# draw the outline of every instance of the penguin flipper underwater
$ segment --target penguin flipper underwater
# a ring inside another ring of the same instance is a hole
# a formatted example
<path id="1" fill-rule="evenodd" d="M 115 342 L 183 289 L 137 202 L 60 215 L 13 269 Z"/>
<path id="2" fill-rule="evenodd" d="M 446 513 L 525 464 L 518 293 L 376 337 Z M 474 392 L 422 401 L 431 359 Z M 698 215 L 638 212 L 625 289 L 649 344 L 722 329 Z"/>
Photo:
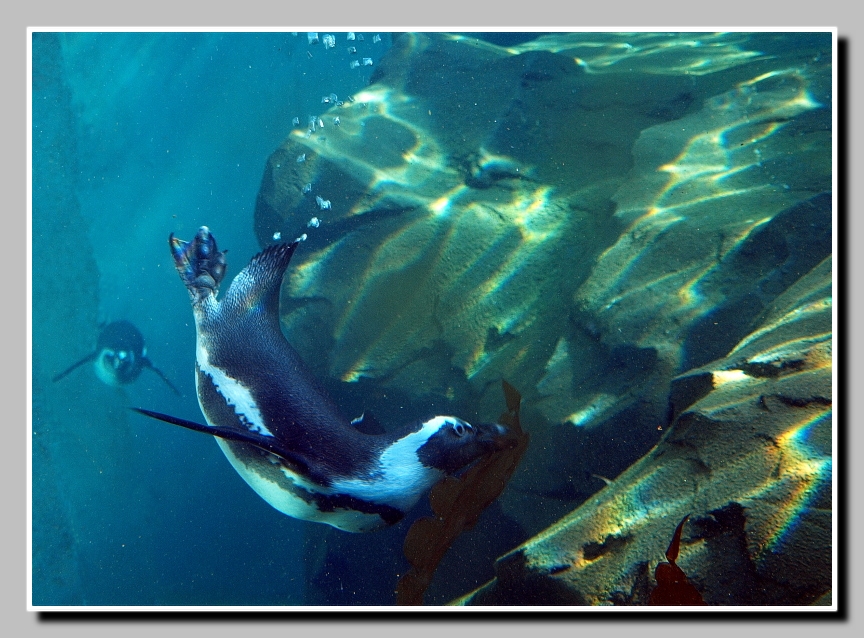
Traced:
<path id="1" fill-rule="evenodd" d="M 279 511 L 294 518 L 323 523 L 348 532 L 368 532 L 397 523 L 438 480 L 463 470 L 480 458 L 509 444 L 506 428 L 495 423 L 473 425 L 453 416 L 438 416 L 413 422 L 402 428 L 378 434 L 361 431 L 372 428 L 374 419 L 365 417 L 352 422 L 345 418 L 280 330 L 279 299 L 284 273 L 299 242 L 276 244 L 257 254 L 234 278 L 225 295 L 216 299 L 227 267 L 225 259 L 208 227 L 202 226 L 190 242 L 169 237 L 169 248 L 178 274 L 189 292 L 196 329 L 196 389 L 206 425 L 139 408 L 140 414 L 189 429 L 212 434 L 233 468 L 261 498 Z"/>
<path id="2" fill-rule="evenodd" d="M 296 466 L 302 471 L 308 471 L 308 467 L 305 461 L 287 449 L 272 437 L 263 436 L 247 430 L 240 430 L 224 427 L 206 425 L 157 412 L 141 408 L 132 407 L 131 410 L 146 416 L 195 431 L 209 434 L 227 440 L 246 443 L 254 446 L 264 451 L 275 455 Z"/>
<path id="3" fill-rule="evenodd" d="M 149 358 L 144 358 L 143 365 L 151 370 L 158 375 L 173 392 L 178 396 L 182 396 L 181 392 L 177 389 L 174 385 L 162 371 L 153 365 Z"/>
<path id="4" fill-rule="evenodd" d="M 52 378 L 52 382 L 57 382 L 69 375 L 73 371 L 82 366 L 95 360 L 99 352 L 92 352 L 63 371 Z"/>

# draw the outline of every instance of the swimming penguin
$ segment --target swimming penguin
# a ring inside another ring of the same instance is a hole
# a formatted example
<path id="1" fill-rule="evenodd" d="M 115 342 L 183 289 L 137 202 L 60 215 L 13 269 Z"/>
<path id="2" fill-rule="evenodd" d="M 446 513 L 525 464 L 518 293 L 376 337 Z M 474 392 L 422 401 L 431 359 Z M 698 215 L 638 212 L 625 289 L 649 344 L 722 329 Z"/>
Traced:
<path id="1" fill-rule="evenodd" d="M 169 236 L 170 249 L 177 269 L 190 294 L 197 331 L 196 362 L 197 394 L 207 425 L 137 408 L 142 414 L 214 436 L 234 469 L 263 499 L 278 510 L 294 518 L 325 523 L 349 532 L 366 532 L 397 523 L 431 486 L 448 474 L 454 474 L 487 453 L 510 445 L 506 428 L 496 424 L 473 425 L 453 416 L 435 416 L 392 433 L 370 434 L 342 416 L 280 331 L 279 300 L 282 277 L 299 242 L 272 245 L 259 254 L 236 276 L 222 299 L 215 298 L 226 269 L 225 259 L 208 227 L 202 227 L 190 243 Z"/>
<path id="2" fill-rule="evenodd" d="M 133 324 L 125 320 L 121 320 L 109 323 L 103 327 L 98 337 L 96 350 L 54 377 L 52 381 L 57 382 L 82 365 L 92 362 L 96 375 L 103 383 L 115 387 L 131 383 L 137 379 L 144 367 L 154 371 L 176 395 L 180 393 L 163 372 L 154 366 L 148 357 L 143 336 Z"/>

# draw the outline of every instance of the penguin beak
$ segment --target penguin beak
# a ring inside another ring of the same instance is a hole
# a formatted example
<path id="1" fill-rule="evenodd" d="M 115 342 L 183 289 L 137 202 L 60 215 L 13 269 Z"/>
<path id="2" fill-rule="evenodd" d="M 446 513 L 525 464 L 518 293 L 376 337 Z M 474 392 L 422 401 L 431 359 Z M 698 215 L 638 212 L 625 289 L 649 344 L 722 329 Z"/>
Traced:
<path id="1" fill-rule="evenodd" d="M 510 448 L 515 445 L 515 440 L 509 434 L 509 430 L 505 427 L 495 422 L 490 424 L 479 424 L 476 426 L 477 430 L 477 441 L 490 451 L 496 451 Z"/>

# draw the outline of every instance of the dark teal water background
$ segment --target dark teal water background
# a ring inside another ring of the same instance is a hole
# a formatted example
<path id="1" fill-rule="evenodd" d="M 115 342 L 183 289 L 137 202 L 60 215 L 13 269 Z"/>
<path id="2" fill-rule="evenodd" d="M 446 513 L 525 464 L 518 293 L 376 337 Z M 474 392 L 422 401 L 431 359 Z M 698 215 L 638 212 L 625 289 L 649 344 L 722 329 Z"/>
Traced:
<path id="1" fill-rule="evenodd" d="M 173 268 L 166 243 L 170 232 L 188 240 L 203 223 L 217 229 L 221 245 L 230 247 L 229 278 L 259 249 L 252 230 L 254 203 L 266 158 L 290 132 L 292 119 L 322 112 L 321 95 L 353 93 L 367 84 L 373 67 L 350 69 L 345 33 L 337 34 L 338 47 L 325 51 L 321 43 L 310 47 L 305 33 L 38 33 L 33 35 L 33 266 L 34 386 L 33 603 L 37 605 L 270 605 L 303 603 L 303 537 L 308 524 L 280 515 L 243 484 L 213 441 L 128 413 L 126 406 L 144 406 L 200 421 L 193 383 L 194 331 L 188 297 Z M 121 319 L 134 321 L 147 341 L 149 357 L 184 393 L 179 399 L 146 369 L 136 383 L 117 390 L 101 385 L 88 365 L 54 385 L 48 379 L 94 347 L 99 323 Z M 391 41 L 388 33 L 376 44 L 367 33 L 360 54 L 378 59 Z"/>

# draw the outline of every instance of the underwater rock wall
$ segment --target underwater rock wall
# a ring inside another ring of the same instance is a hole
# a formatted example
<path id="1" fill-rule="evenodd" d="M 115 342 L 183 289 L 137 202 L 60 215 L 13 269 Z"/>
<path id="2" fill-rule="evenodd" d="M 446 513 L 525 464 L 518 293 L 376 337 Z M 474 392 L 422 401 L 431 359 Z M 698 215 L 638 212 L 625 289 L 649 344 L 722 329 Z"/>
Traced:
<path id="1" fill-rule="evenodd" d="M 728 356 L 674 380 L 673 397 L 678 406 L 687 405 L 654 450 L 560 522 L 498 560 L 495 579 L 458 602 L 473 605 L 645 605 L 655 582 L 652 575 L 679 520 L 689 514 L 678 563 L 709 605 L 807 605 L 830 600 L 832 581 L 832 336 L 831 261 L 829 257 L 773 302 L 760 317 L 758 328 L 739 343 Z"/>
<path id="2" fill-rule="evenodd" d="M 256 208 L 256 231 L 263 246 L 280 236 L 309 236 L 286 287 L 284 325 L 296 346 L 327 377 L 347 382 L 369 379 L 414 396 L 431 395 L 471 401 L 478 411 L 493 410 L 498 379 L 506 377 L 523 390 L 526 408 L 535 407 L 548 422 L 590 426 L 605 422 L 686 364 L 697 365 L 723 355 L 790 278 L 771 286 L 728 268 L 737 250 L 759 251 L 752 238 L 783 212 L 830 189 L 830 66 L 810 62 L 803 50 L 781 70 L 773 56 L 746 49 L 743 41 L 706 35 L 702 50 L 685 37 L 633 34 L 625 49 L 619 35 L 594 46 L 591 60 L 576 57 L 588 35 L 548 36 L 510 50 L 447 34 L 404 34 L 381 61 L 369 87 L 316 119 L 324 126 L 299 127 L 268 161 Z M 697 356 L 681 347 L 711 312 L 746 295 L 756 295 L 734 328 L 719 326 L 725 341 L 707 349 L 701 332 Z M 817 202 L 819 211 L 808 220 L 821 234 L 808 259 L 794 266 L 798 277 L 831 250 L 823 230 L 831 208 Z M 769 255 L 761 266 L 774 270 L 789 266 L 787 256 Z M 623 49 L 631 64 L 606 60 Z M 466 383 L 454 388 L 453 371 L 461 371 Z M 306 228 L 314 216 L 321 226 Z"/>
<path id="3" fill-rule="evenodd" d="M 95 262 L 88 253 L 79 254 L 81 240 L 86 232 L 74 193 L 74 144 L 70 145 L 72 127 L 68 88 L 63 81 L 58 37 L 53 34 L 36 34 L 33 39 L 33 59 L 44 63 L 34 64 L 33 85 L 33 119 L 54 124 L 33 130 L 33 184 L 42 178 L 43 186 L 33 188 L 33 269 L 40 270 L 40 256 L 51 255 L 52 277 L 33 277 L 33 344 L 54 342 L 59 324 L 71 332 L 95 324 L 97 303 L 94 287 L 82 286 L 75 281 L 79 277 L 92 281 L 96 274 Z M 84 596 L 79 567 L 78 545 L 70 522 L 73 514 L 58 485 L 61 480 L 55 473 L 51 426 L 60 427 L 64 415 L 55 413 L 50 377 L 80 355 L 74 344 L 61 339 L 48 349 L 33 348 L 33 425 L 32 450 L 33 524 L 32 599 L 34 604 L 83 604 Z M 58 255 L 73 256 L 63 268 L 53 269 Z M 58 319 L 53 325 L 39 319 L 43 311 L 49 311 Z M 55 303 L 58 296 L 65 299 L 70 293 L 72 303 Z M 38 118 L 43 113 L 51 113 L 52 117 Z M 64 116 L 55 117 L 57 107 Z"/>
<path id="4" fill-rule="evenodd" d="M 145 604 L 152 601 L 152 593 L 139 591 L 135 582 L 156 580 L 145 566 L 126 560 L 126 543 L 136 543 L 136 552 L 151 541 L 145 516 L 149 496 L 135 463 L 136 451 L 126 424 L 127 410 L 122 392 L 96 382 L 89 368 L 53 384 L 52 377 L 94 348 L 98 326 L 98 270 L 76 195 L 77 155 L 69 91 L 63 71 L 61 47 L 56 33 L 33 34 L 33 139 L 33 262 L 32 443 L 33 581 L 32 600 L 34 605 Z M 125 493 L 118 490 L 118 484 L 130 487 Z"/>
<path id="5" fill-rule="evenodd" d="M 553 355 L 579 282 L 587 276 L 592 260 L 620 229 L 609 199 L 631 163 L 630 146 L 650 117 L 619 106 L 629 132 L 595 125 L 602 117 L 596 104 L 580 109 L 571 96 L 581 95 L 586 79 L 576 66 L 555 54 L 531 51 L 520 57 L 500 48 L 445 36 L 405 34 L 381 62 L 370 87 L 352 96 L 355 101 L 321 115 L 324 129 L 297 130 L 269 160 L 256 209 L 256 228 L 261 244 L 271 243 L 275 231 L 288 238 L 307 232 L 308 238 L 285 292 L 290 300 L 284 323 L 300 352 L 317 362 L 321 374 L 350 383 L 366 378 L 409 394 L 442 396 L 458 401 L 469 398 L 495 410 L 500 376 L 521 379 L 532 389 L 545 374 L 545 362 Z M 308 219 L 320 217 L 321 227 L 306 229 Z M 454 367 L 466 382 L 454 388 Z M 331 203 L 321 210 L 314 197 Z M 321 343 L 327 344 L 327 358 L 321 358 Z"/>
<path id="6" fill-rule="evenodd" d="M 508 49 L 449 34 L 403 34 L 377 66 L 369 87 L 296 129 L 268 161 L 257 202 L 254 228 L 261 244 L 307 235 L 283 287 L 282 320 L 288 338 L 331 388 L 361 387 L 367 400 L 399 403 L 405 414 L 428 408 L 482 419 L 497 414 L 499 379 L 506 378 L 523 394 L 523 422 L 533 441 L 501 504 L 501 515 L 534 535 L 581 502 L 652 448 L 685 406 L 670 412 L 670 397 L 680 390 L 676 376 L 722 358 L 760 325 L 761 317 L 790 287 L 831 254 L 831 63 L 830 34 L 642 34 L 553 34 Z M 715 498 L 717 509 L 731 504 L 729 495 Z M 606 600 L 597 593 L 580 593 L 586 601 Z"/>

